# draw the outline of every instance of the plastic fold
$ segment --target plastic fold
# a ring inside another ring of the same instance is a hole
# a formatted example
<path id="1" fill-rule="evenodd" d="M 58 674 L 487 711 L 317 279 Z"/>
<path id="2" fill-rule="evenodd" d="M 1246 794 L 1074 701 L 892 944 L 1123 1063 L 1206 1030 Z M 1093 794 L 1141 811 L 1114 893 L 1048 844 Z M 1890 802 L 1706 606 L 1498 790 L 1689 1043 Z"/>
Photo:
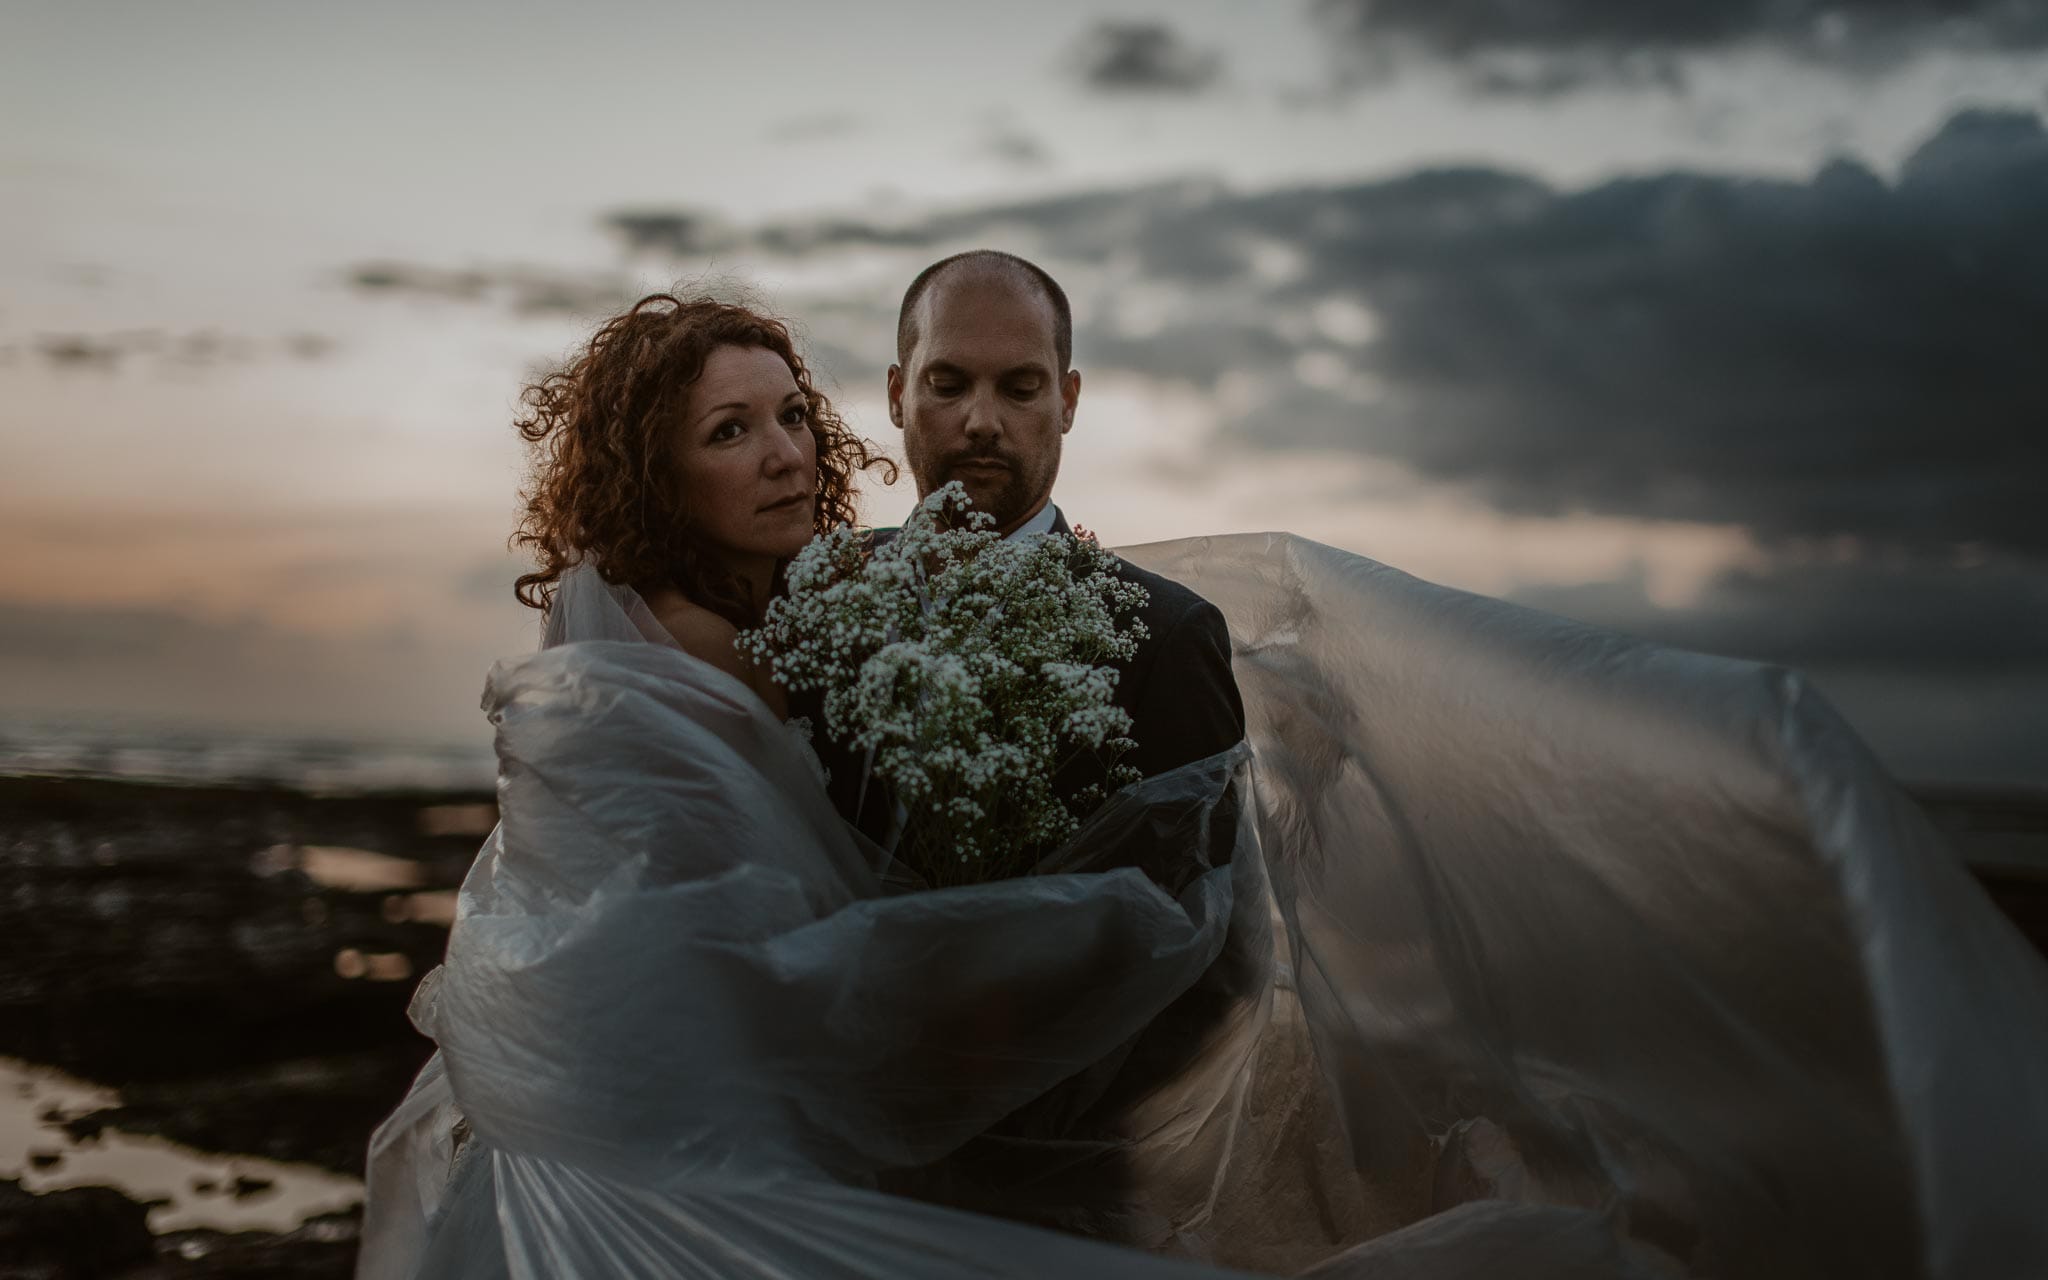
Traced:
<path id="1" fill-rule="evenodd" d="M 1673 651 L 1429 583 L 1290 535 L 1248 535 L 1150 545 L 1121 553 L 1202 593 L 1225 612 L 1250 725 L 1245 745 L 1123 791 L 1034 877 L 924 892 L 833 813 L 806 748 L 741 685 L 669 644 L 638 598 L 579 570 L 565 580 L 542 652 L 495 668 L 485 700 L 499 737 L 501 822 L 465 883 L 445 965 L 422 984 L 414 1018 L 440 1049 L 373 1143 L 362 1276 L 1330 1276 L 1442 1280 L 1470 1277 L 2033 1277 L 2048 1271 L 2048 972 L 1842 722 L 1795 672 Z"/>

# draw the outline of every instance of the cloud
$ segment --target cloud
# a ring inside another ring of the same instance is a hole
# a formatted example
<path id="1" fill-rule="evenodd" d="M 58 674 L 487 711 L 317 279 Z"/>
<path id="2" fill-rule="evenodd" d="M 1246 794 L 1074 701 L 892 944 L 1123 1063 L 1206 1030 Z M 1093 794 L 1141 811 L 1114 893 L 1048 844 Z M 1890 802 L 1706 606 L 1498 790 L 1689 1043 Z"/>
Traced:
<path id="1" fill-rule="evenodd" d="M 1564 191 L 1515 173 L 1483 168 L 1429 170 L 1389 180 L 1238 195 L 1207 183 L 1167 184 L 953 212 L 912 225 L 785 224 L 756 232 L 757 246 L 807 254 L 886 244 L 936 252 L 987 240 L 1045 257 L 1076 296 L 1079 359 L 1230 394 L 1235 447 L 1262 450 L 1346 448 L 1403 463 L 1430 479 L 1468 486 L 1505 511 L 1530 514 L 1592 513 L 1747 526 L 1768 542 L 1839 536 L 1920 549 L 1970 544 L 2048 554 L 2048 505 L 2038 501 L 2038 476 L 2048 473 L 2048 382 L 2037 374 L 2048 283 L 2048 131 L 2033 114 L 1966 110 L 1948 121 L 1889 182 L 1852 161 L 1834 161 L 1803 182 L 1669 171 Z M 1324 323 L 1340 311 L 1365 321 Z"/>
<path id="2" fill-rule="evenodd" d="M 1208 90 L 1220 82 L 1223 66 L 1220 53 L 1193 45 L 1166 23 L 1152 20 L 1125 21 L 1105 20 L 1086 31 L 1076 45 L 1073 72 L 1090 89 L 1101 93 L 1188 95 Z"/>
<path id="3" fill-rule="evenodd" d="M 685 257 L 718 253 L 730 247 L 734 240 L 733 233 L 710 216 L 689 211 L 665 209 L 615 211 L 602 218 L 603 225 L 631 251 L 656 253 Z"/>
<path id="4" fill-rule="evenodd" d="M 549 270 L 522 266 L 446 269 L 388 260 L 355 265 L 344 274 L 348 284 L 363 294 L 423 298 L 462 303 L 501 302 L 518 314 L 600 314 L 619 309 L 637 297 L 629 280 L 615 273 L 592 274 Z M 641 231 L 657 244 L 662 243 L 655 232 Z"/>
<path id="5" fill-rule="evenodd" d="M 151 329 L 97 333 L 45 333 L 36 340 L 34 349 L 50 367 L 71 371 L 105 374 L 117 373 L 134 358 L 147 358 L 160 368 L 200 369 L 227 363 L 245 363 L 280 354 L 300 361 L 316 361 L 330 356 L 338 345 L 332 337 L 314 332 L 295 332 L 270 341 L 204 329 L 180 334 Z"/>
<path id="6" fill-rule="evenodd" d="M 2048 269 L 2048 130 L 2032 113 L 1971 110 L 1953 116 L 1888 181 L 1851 160 L 1833 161 L 1804 181 L 1671 171 L 1564 189 L 1493 167 L 1431 169 L 1389 179 L 1238 193 L 1208 181 L 1180 181 L 960 209 L 887 223 L 848 218 L 784 220 L 749 228 L 718 228 L 690 211 L 614 214 L 608 224 L 690 266 L 713 250 L 796 260 L 892 254 L 906 280 L 925 259 L 980 243 L 1035 255 L 1060 276 L 1076 304 L 1076 355 L 1086 369 L 1126 371 L 1203 392 L 1229 422 L 1218 447 L 1245 451 L 1346 450 L 1393 462 L 1515 514 L 1608 516 L 1746 527 L 1768 546 L 1847 536 L 1865 549 L 1934 552 L 1967 545 L 2018 555 L 2048 555 L 2048 515 L 2036 478 L 2048 472 L 2048 382 L 2037 373 Z M 895 291 L 824 284 L 784 303 L 809 332 L 841 352 L 885 357 Z M 454 292 L 476 291 L 456 272 Z"/>
<path id="7" fill-rule="evenodd" d="M 1051 153 L 1039 138 L 1015 128 L 999 127 L 990 134 L 986 141 L 986 150 L 989 155 L 1002 162 L 1019 168 L 1032 169 L 1044 168 L 1052 162 Z"/>
<path id="8" fill-rule="evenodd" d="M 1492 92 L 1555 94 L 1597 83 L 1678 87 L 1681 58 L 1769 49 L 1813 63 L 1859 72 L 1883 70 L 1932 49 L 2006 53 L 2048 49 L 2048 0 L 1949 0 L 1941 4 L 1870 0 L 1672 0 L 1651 4 L 1614 3 L 1609 0 L 1558 0 L 1537 5 L 1510 0 L 1312 0 L 1311 13 L 1352 79 L 1379 79 L 1416 57 L 1459 65 L 1469 71 L 1471 87 Z"/>

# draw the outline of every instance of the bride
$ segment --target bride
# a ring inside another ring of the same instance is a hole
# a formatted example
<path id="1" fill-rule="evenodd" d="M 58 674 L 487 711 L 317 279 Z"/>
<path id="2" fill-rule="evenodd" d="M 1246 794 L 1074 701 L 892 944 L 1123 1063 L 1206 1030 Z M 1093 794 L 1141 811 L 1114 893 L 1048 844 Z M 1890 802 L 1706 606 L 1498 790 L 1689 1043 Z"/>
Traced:
<path id="1" fill-rule="evenodd" d="M 521 598 L 548 608 L 543 650 L 494 668 L 484 702 L 498 736 L 501 820 L 465 883 L 445 965 L 422 984 L 413 1015 L 440 1050 L 373 1142 L 362 1276 L 1179 1276 L 1259 1273 L 1376 1276 L 2020 1276 L 2048 1263 L 2048 976 L 1829 708 L 1792 673 L 1669 651 L 1431 585 L 1291 536 L 1237 536 L 1127 549 L 1128 560 L 1201 591 L 1228 619 L 1247 742 L 1147 779 L 1100 810 L 1041 876 L 941 891 L 908 891 L 885 853 L 839 817 L 778 692 L 731 649 L 775 590 L 777 567 L 818 531 L 852 520 L 852 477 L 876 462 L 817 392 L 783 325 L 742 308 L 657 295 L 603 326 L 578 360 L 528 393 L 537 465 L 522 536 L 541 559 Z M 1131 852 L 1177 849 L 1175 869 Z"/>

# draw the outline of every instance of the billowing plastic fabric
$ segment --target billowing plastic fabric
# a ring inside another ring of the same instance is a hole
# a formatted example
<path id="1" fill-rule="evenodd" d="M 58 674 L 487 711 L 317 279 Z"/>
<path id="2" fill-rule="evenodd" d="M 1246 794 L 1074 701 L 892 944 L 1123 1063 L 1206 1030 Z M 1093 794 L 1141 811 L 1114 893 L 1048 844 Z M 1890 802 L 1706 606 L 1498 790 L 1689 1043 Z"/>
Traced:
<path id="1" fill-rule="evenodd" d="M 1131 560 L 1193 586 L 1225 611 L 1249 719 L 1248 745 L 1126 790 L 1034 878 L 924 892 L 833 814 L 805 746 L 740 684 L 673 648 L 638 599 L 579 570 L 565 583 L 543 652 L 494 670 L 486 702 L 499 731 L 501 822 L 464 887 L 446 964 L 423 985 L 414 1016 L 441 1049 L 374 1141 L 362 1276 L 1181 1276 L 1280 1273 L 1393 1278 L 1741 1276 L 2020 1277 L 2048 1272 L 2048 974 L 1845 727 L 1794 673 L 1667 650 L 1455 591 L 1293 537 L 1252 535 L 1132 548 Z"/>

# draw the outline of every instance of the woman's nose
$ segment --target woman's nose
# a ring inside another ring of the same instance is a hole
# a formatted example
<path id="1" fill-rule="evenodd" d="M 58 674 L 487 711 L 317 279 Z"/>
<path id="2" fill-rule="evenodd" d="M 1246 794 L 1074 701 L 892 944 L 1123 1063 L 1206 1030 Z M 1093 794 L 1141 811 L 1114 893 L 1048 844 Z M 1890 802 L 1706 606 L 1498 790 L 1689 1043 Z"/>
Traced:
<path id="1" fill-rule="evenodd" d="M 778 429 L 773 435 L 765 464 L 768 475 L 780 475 L 801 467 L 804 461 L 804 453 L 798 433 Z"/>

